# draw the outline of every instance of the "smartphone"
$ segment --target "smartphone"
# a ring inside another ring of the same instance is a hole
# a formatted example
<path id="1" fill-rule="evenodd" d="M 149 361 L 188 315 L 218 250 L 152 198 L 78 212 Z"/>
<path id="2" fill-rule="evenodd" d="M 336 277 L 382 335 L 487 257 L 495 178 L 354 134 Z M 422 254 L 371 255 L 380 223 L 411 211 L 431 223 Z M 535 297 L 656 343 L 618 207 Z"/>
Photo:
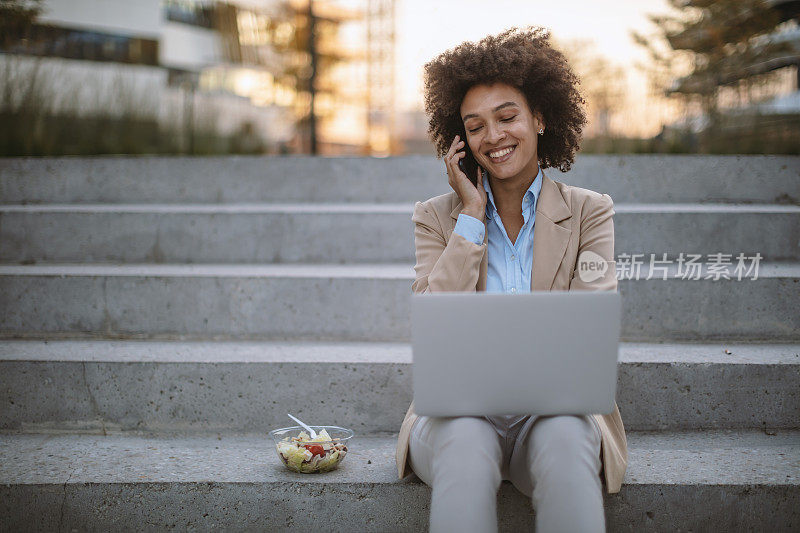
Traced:
<path id="1" fill-rule="evenodd" d="M 468 145 L 465 140 L 465 145 L 462 149 L 465 153 L 465 157 L 462 157 L 458 162 L 460 168 L 472 183 L 473 185 L 477 187 L 477 170 L 479 167 Z M 465 133 L 461 132 L 461 140 L 466 139 Z M 481 171 L 483 174 L 483 169 Z"/>

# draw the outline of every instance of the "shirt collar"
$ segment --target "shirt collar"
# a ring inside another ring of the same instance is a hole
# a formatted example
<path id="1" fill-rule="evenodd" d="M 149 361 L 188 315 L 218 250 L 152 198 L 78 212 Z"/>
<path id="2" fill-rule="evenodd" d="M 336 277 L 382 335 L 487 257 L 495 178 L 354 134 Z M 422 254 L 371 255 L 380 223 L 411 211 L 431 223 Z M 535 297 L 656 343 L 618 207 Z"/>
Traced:
<path id="1" fill-rule="evenodd" d="M 542 169 L 538 165 L 538 174 L 524 194 L 522 202 L 522 209 L 525 220 L 527 223 L 528 215 L 531 211 L 531 209 L 535 211 L 542 185 L 543 177 Z M 483 186 L 487 193 L 486 215 L 487 219 L 493 219 L 494 215 L 497 211 L 492 191 L 489 183 L 488 174 L 484 170 Z"/>

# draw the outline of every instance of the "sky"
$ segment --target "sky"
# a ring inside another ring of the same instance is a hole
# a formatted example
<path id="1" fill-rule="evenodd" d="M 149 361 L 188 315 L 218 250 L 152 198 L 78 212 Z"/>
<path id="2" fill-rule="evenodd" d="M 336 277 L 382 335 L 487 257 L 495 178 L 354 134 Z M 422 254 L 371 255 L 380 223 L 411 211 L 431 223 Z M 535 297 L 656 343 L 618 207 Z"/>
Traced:
<path id="1" fill-rule="evenodd" d="M 634 43 L 629 34 L 631 28 L 645 34 L 652 34 L 656 28 L 645 16 L 651 13 L 666 13 L 670 11 L 666 0 L 490 0 L 396 0 L 396 87 L 398 109 L 422 109 L 422 70 L 425 63 L 440 53 L 464 41 L 476 41 L 487 35 L 498 33 L 512 26 L 536 25 L 550 29 L 553 37 L 560 40 L 589 39 L 594 42 L 594 51 L 602 54 L 614 63 L 628 69 L 632 97 L 636 100 L 642 100 L 646 91 L 646 77 L 633 68 L 634 61 L 646 61 L 646 52 Z"/>

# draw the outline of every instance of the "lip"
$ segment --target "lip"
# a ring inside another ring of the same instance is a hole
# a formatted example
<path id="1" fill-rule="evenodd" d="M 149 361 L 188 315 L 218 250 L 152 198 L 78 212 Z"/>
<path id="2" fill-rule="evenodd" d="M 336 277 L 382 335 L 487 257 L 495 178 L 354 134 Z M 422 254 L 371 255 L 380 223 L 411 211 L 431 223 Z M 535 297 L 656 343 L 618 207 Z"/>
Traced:
<path id="1" fill-rule="evenodd" d="M 492 163 L 501 163 L 507 161 L 515 152 L 517 145 L 511 145 L 507 146 L 494 149 L 488 151 L 487 156 Z M 507 148 L 513 148 L 513 150 L 499 159 L 492 158 L 489 153 L 504 149 Z"/>

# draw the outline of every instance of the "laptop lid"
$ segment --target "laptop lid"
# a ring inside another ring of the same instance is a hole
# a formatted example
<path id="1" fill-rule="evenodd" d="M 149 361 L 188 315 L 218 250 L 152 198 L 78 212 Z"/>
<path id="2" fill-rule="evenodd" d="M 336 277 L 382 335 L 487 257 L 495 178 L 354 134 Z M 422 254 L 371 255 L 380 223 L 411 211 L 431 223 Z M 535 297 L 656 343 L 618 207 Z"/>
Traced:
<path id="1" fill-rule="evenodd" d="M 432 416 L 470 416 L 509 414 L 607 414 L 613 410 L 616 388 L 621 306 L 620 293 L 611 291 L 536 291 L 531 293 L 511 294 L 478 292 L 417 294 L 411 296 L 414 405 L 416 414 Z"/>

